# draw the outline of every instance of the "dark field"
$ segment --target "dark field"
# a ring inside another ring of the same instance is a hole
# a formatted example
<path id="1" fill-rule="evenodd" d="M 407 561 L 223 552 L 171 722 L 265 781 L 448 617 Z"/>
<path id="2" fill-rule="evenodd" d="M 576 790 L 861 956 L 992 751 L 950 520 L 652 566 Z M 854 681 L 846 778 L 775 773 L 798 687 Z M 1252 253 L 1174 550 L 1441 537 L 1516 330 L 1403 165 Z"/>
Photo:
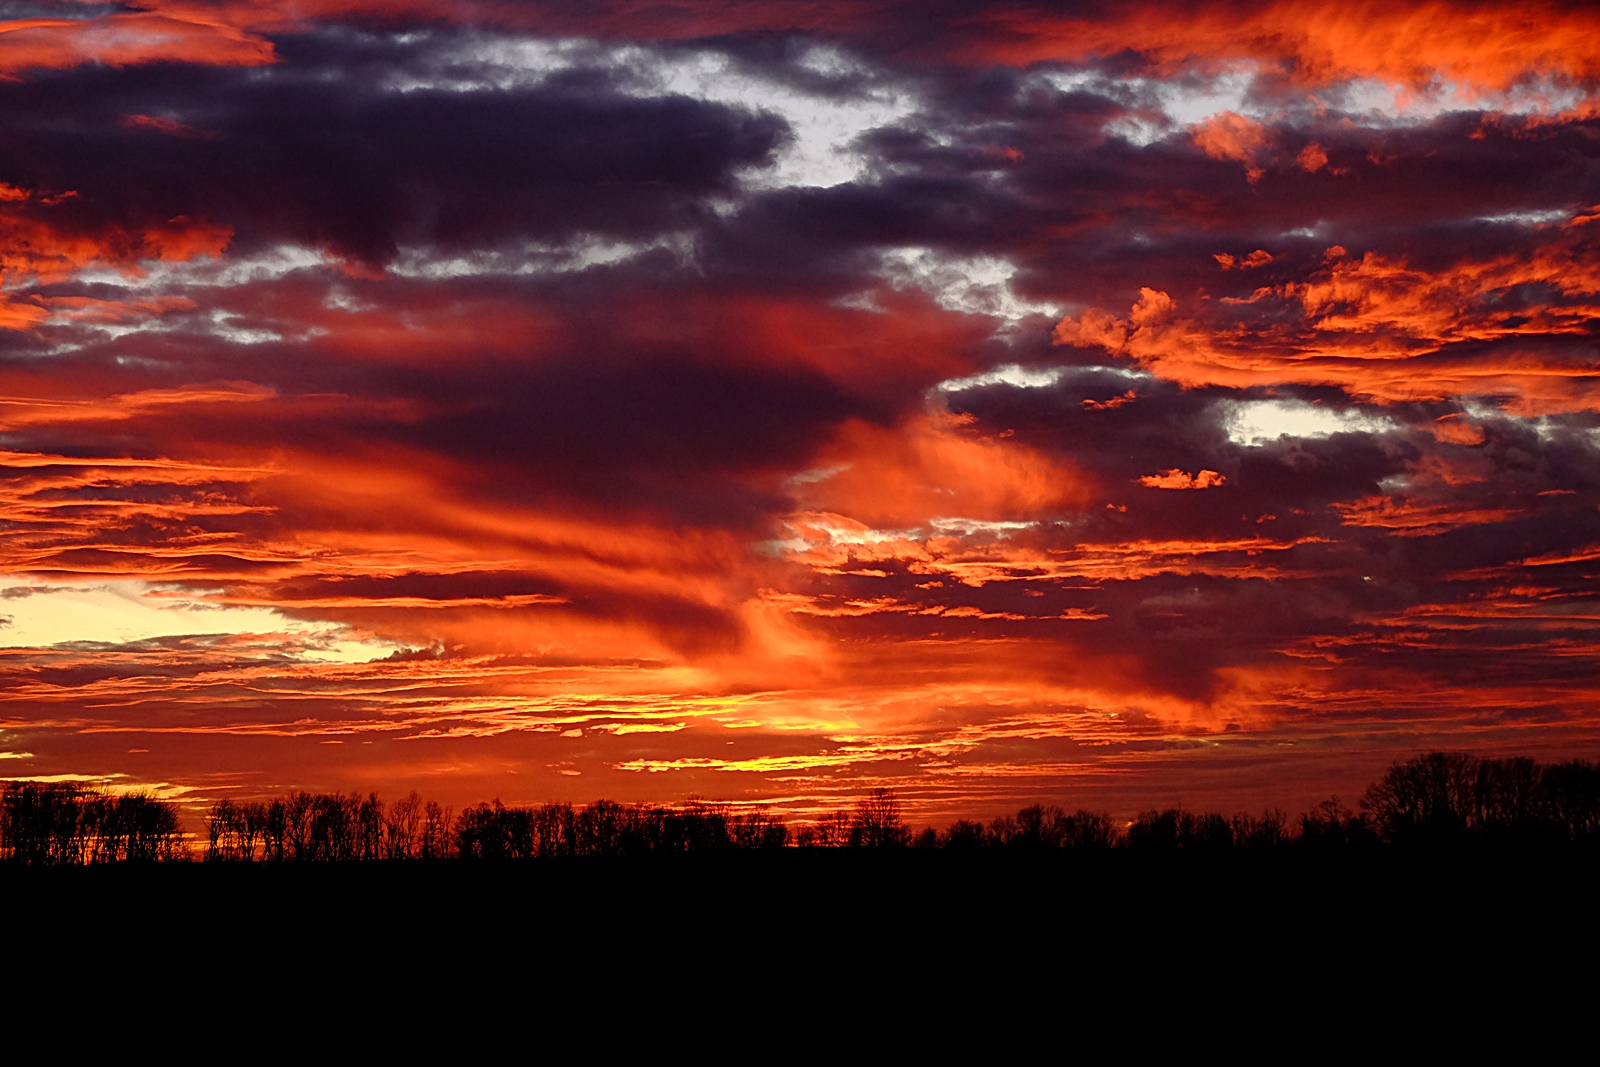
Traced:
<path id="1" fill-rule="evenodd" d="M 597 974 L 622 966 L 725 965 L 789 976 L 809 968 L 889 967 L 911 983 L 979 982 L 976 971 L 935 976 L 923 966 L 963 959 L 1001 968 L 1051 963 L 1052 980 L 1073 982 L 1136 978 L 1155 966 L 1201 971 L 1203 962 L 1251 960 L 1285 979 L 1373 981 L 1381 962 L 1514 959 L 1519 973 L 1569 952 L 1587 956 L 1595 946 L 1598 856 L 1589 850 L 1334 853 L 1143 854 L 1127 851 L 1082 855 L 790 849 L 771 853 L 479 863 L 232 864 L 180 863 L 45 869 L 0 868 L 0 905 L 9 918 L 12 945 L 36 959 L 157 960 L 266 973 L 313 965 L 467 967 L 537 959 L 540 973 Z"/>

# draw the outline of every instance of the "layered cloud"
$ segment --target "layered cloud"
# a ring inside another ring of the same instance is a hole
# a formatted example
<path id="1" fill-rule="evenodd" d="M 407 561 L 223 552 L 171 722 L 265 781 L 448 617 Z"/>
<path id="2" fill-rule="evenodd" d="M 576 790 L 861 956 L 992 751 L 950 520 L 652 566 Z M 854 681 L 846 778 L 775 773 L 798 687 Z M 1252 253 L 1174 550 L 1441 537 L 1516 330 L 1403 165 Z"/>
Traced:
<path id="1" fill-rule="evenodd" d="M 0 28 L 0 632 L 0 744 L 10 773 L 174 782 L 198 801 L 289 786 L 421 791 L 452 801 L 716 796 L 806 814 L 887 784 L 922 817 L 985 816 L 1034 800 L 1131 810 L 1152 803 L 1304 805 L 1353 790 L 1391 759 L 1437 745 L 1540 755 L 1591 752 L 1596 740 L 1600 454 L 1596 19 L 1580 5 L 1146 5 L 165 3 L 24 9 Z"/>

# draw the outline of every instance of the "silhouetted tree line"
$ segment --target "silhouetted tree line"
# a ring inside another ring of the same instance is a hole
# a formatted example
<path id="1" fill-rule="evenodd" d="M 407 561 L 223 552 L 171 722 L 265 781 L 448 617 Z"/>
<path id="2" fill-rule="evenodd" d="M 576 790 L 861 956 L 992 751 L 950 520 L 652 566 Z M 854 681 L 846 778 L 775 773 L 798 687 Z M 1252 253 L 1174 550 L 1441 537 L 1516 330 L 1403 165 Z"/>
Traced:
<path id="1" fill-rule="evenodd" d="M 993 848 L 1037 850 L 1042 849 L 1103 849 L 1113 847 L 1120 839 L 1110 815 L 1082 810 L 1070 814 L 1055 806 L 1034 805 L 1020 810 L 1013 816 L 1002 816 L 985 825 L 969 820 L 959 820 L 943 832 L 925 831 L 917 841 L 918 846 L 960 849 Z"/>
<path id="2" fill-rule="evenodd" d="M 854 804 L 794 829 L 769 813 L 698 801 L 674 807 L 599 801 L 582 807 L 559 803 L 509 808 L 497 800 L 472 806 L 459 813 L 412 792 L 386 805 L 377 795 L 294 792 L 265 802 L 218 801 L 206 815 L 207 859 L 221 861 L 501 860 L 799 848 L 1006 850 L 1191 850 L 1361 847 L 1465 842 L 1600 843 L 1600 763 L 1577 760 L 1545 765 L 1527 758 L 1481 759 L 1460 753 L 1434 752 L 1396 763 L 1363 794 L 1358 811 L 1330 799 L 1294 818 L 1274 809 L 1258 815 L 1149 809 L 1121 828 L 1105 813 L 1035 805 L 985 823 L 967 820 L 913 834 L 892 791 L 876 789 Z M 114 794 L 75 783 L 0 782 L 0 861 L 52 865 L 171 860 L 189 856 L 177 809 L 148 793 Z"/>
<path id="3" fill-rule="evenodd" d="M 783 821 L 761 812 L 735 813 L 725 806 L 694 801 L 681 808 L 620 804 L 604 800 L 579 808 L 559 802 L 534 808 L 504 808 L 498 801 L 468 808 L 457 821 L 457 849 L 463 858 L 500 859 L 566 856 L 626 856 L 652 853 L 699 852 L 732 849 L 782 848 L 789 843 L 789 829 Z"/>
<path id="4" fill-rule="evenodd" d="M 1360 811 L 1347 809 L 1335 797 L 1294 818 L 1279 810 L 1228 815 L 1171 808 L 1145 811 L 1120 828 L 1107 813 L 1034 805 L 987 823 L 959 819 L 943 831 L 930 828 L 913 835 L 891 790 L 878 789 L 861 798 L 851 810 L 838 810 L 792 831 L 786 823 L 764 812 L 733 812 L 728 806 L 695 801 L 680 807 L 625 805 L 603 800 L 583 807 L 557 803 L 525 808 L 506 807 L 498 800 L 469 807 L 457 817 L 412 793 L 385 809 L 377 797 L 292 795 L 287 800 L 255 805 L 218 804 L 212 811 L 209 855 L 222 859 L 344 859 L 453 857 L 490 860 L 566 856 L 615 856 L 762 848 L 926 848 L 950 850 L 1190 850 L 1357 847 L 1475 839 L 1505 841 L 1600 841 L 1600 764 L 1576 760 L 1547 766 L 1526 758 L 1480 759 L 1463 754 L 1434 752 L 1396 763 L 1363 794 Z"/>
<path id="5" fill-rule="evenodd" d="M 1186 811 L 1178 808 L 1145 811 L 1119 831 L 1106 816 L 1084 811 L 1069 815 L 1059 808 L 1034 806 L 984 826 L 961 820 L 942 833 L 926 831 L 917 843 L 936 847 L 1199 849 L 1304 847 L 1313 848 L 1440 844 L 1474 841 L 1500 843 L 1600 843 L 1600 764 L 1580 760 L 1544 765 L 1527 758 L 1479 759 L 1463 753 L 1433 752 L 1396 763 L 1362 795 L 1360 811 L 1347 809 L 1333 797 L 1294 819 L 1277 809 L 1257 815 Z"/>
<path id="6" fill-rule="evenodd" d="M 256 803 L 217 802 L 206 816 L 208 860 L 315 861 L 367 861 L 379 859 L 440 859 L 457 855 L 456 828 L 451 809 L 421 798 L 414 790 L 386 807 L 376 794 L 315 794 L 292 790 L 287 797 Z"/>
<path id="7" fill-rule="evenodd" d="M 578 856 L 627 856 L 651 853 L 782 847 L 790 843 L 787 824 L 762 812 L 734 813 L 727 806 L 694 802 L 678 808 L 599 801 L 580 807 L 558 802 L 535 807 L 507 807 L 498 800 L 469 807 L 457 815 L 413 792 L 387 806 L 376 796 L 292 793 L 285 798 L 259 803 L 218 802 L 207 815 L 208 858 L 222 860 L 322 861 L 442 859 L 447 858 L 498 860 Z"/>
<path id="8" fill-rule="evenodd" d="M 1363 795 L 1362 803 L 1384 839 L 1392 842 L 1449 841 L 1472 837 L 1496 840 L 1593 841 L 1600 838 L 1600 764 L 1576 760 L 1544 766 L 1528 758 L 1478 759 L 1462 753 L 1432 752 L 1395 765 Z"/>
<path id="9" fill-rule="evenodd" d="M 70 865 L 123 862 L 151 862 L 186 858 L 188 853 L 176 807 L 145 792 L 114 795 L 80 783 L 60 782 L 0 782 L 0 860 L 32 865 Z"/>

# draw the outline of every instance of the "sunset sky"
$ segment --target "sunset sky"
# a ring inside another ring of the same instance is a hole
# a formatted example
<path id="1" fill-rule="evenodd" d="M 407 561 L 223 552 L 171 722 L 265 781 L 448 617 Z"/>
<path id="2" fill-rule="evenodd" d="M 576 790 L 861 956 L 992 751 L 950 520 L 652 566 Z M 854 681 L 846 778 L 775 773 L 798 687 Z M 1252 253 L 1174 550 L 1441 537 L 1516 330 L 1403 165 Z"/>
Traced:
<path id="1" fill-rule="evenodd" d="M 1388 763 L 1435 747 L 1551 760 L 1600 754 L 1600 13 L 1580 3 L 1028 3 L 939 0 L 137 0 L 121 3 L 0 3 L 0 777 L 144 785 L 196 806 L 302 788 L 525 804 L 554 800 L 766 802 L 798 820 L 888 786 L 919 825 L 1049 803 L 1128 815 L 1145 806 L 1299 811 L 1335 793 L 1350 804 Z"/>

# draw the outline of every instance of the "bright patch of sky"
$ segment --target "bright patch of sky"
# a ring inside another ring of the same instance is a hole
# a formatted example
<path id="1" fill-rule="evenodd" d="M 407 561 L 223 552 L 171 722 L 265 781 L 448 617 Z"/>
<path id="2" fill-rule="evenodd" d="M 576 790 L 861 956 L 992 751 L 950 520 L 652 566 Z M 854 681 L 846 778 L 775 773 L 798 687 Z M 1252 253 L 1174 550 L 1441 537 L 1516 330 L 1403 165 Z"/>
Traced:
<path id="1" fill-rule="evenodd" d="M 179 636 L 222 635 L 283 635 L 302 648 L 306 659 L 337 662 L 366 662 L 390 652 L 390 646 L 349 640 L 338 625 L 290 619 L 269 608 L 214 605 L 177 594 L 169 588 L 138 581 L 113 581 L 88 584 L 40 584 L 22 576 L 10 576 L 8 588 L 0 589 L 0 616 L 10 619 L 0 630 L 0 647 L 45 647 L 66 642 L 88 641 L 118 644 Z"/>
<path id="2" fill-rule="evenodd" d="M 1342 432 L 1383 433 L 1397 428 L 1393 420 L 1353 410 L 1338 411 L 1296 400 L 1267 400 L 1263 401 L 1224 402 L 1229 410 L 1225 422 L 1228 438 L 1235 444 L 1249 446 L 1267 444 L 1281 437 L 1319 438 Z"/>
<path id="3" fill-rule="evenodd" d="M 801 485 L 822 482 L 850 468 L 849 463 L 821 468 L 812 468 L 790 476 L 787 480 L 791 484 Z"/>
<path id="4" fill-rule="evenodd" d="M 1535 435 L 1543 442 L 1549 442 L 1569 433 L 1572 429 L 1566 420 L 1560 417 L 1540 415 L 1529 418 L 1525 417 L 1517 417 L 1517 422 L 1532 429 Z M 1583 432 L 1593 441 L 1600 444 L 1600 429 L 1591 429 Z"/>
<path id="5" fill-rule="evenodd" d="M 1420 125 L 1456 111 L 1492 111 L 1515 116 L 1552 114 L 1581 106 L 1590 96 L 1581 87 L 1545 79 L 1520 83 L 1504 91 L 1477 92 L 1441 78 L 1423 89 L 1364 77 L 1320 87 L 1296 100 L 1271 95 L 1251 96 L 1259 72 L 1255 63 L 1241 62 L 1213 74 L 1191 73 L 1178 78 L 1120 77 L 1093 69 L 1047 71 L 1039 77 L 1060 93 L 1088 92 L 1123 104 L 1130 110 L 1107 124 L 1104 132 L 1142 147 L 1175 133 L 1182 133 L 1226 110 L 1268 125 L 1310 120 L 1329 112 L 1342 113 L 1362 125 L 1386 127 Z"/>
<path id="6" fill-rule="evenodd" d="M 1061 70 L 1045 72 L 1041 77 L 1048 85 L 1062 93 L 1086 92 L 1120 102 L 1133 110 L 1107 124 L 1104 132 L 1139 146 L 1148 145 L 1176 131 L 1186 130 L 1222 111 L 1250 114 L 1247 98 L 1257 73 L 1254 64 L 1242 64 L 1209 78 L 1197 74 L 1172 80 L 1141 77 L 1117 77 L 1093 70 Z"/>
<path id="7" fill-rule="evenodd" d="M 1560 416 L 1542 415 L 1524 416 L 1508 410 L 1497 403 L 1479 398 L 1465 398 L 1461 405 L 1464 414 L 1479 422 L 1501 421 L 1532 430 L 1543 441 L 1549 441 L 1578 429 L 1567 418 Z M 1580 431 L 1590 438 L 1596 445 L 1600 447 L 1600 427 Z"/>
<path id="8" fill-rule="evenodd" d="M 1060 304 L 1028 301 L 1013 290 L 1012 282 L 1017 272 L 1016 266 L 1004 258 L 989 256 L 968 257 L 948 256 L 926 247 L 906 247 L 882 252 L 877 273 L 897 289 L 917 288 L 929 294 L 941 308 L 960 313 L 983 315 L 1004 319 L 1007 327 L 1017 326 L 1030 316 L 1060 317 L 1065 311 Z"/>
<path id="9" fill-rule="evenodd" d="M 821 544 L 844 545 L 848 544 L 865 545 L 902 541 L 918 541 L 927 535 L 921 528 L 893 530 L 881 530 L 855 526 L 848 527 L 812 519 L 805 523 L 807 531 L 823 535 L 818 538 L 809 538 L 790 527 L 794 536 L 757 543 L 756 549 L 775 556 L 791 552 L 804 552 Z"/>
<path id="10" fill-rule="evenodd" d="M 1512 212 L 1477 217 L 1475 221 L 1494 224 L 1539 225 L 1569 220 L 1573 215 L 1569 210 L 1558 209 L 1556 210 Z"/>
<path id="11" fill-rule="evenodd" d="M 592 267 L 615 265 L 657 251 L 667 251 L 684 267 L 693 262 L 695 252 L 692 234 L 665 234 L 649 242 L 620 242 L 590 236 L 562 244 L 530 243 L 516 250 L 487 250 L 446 258 L 434 258 L 424 250 L 407 250 L 388 268 L 391 273 L 405 278 L 440 279 L 483 276 L 504 276 L 579 272 Z"/>
<path id="12" fill-rule="evenodd" d="M 922 543 L 935 536 L 954 537 L 983 537 L 1001 541 L 1021 531 L 1038 527 L 1039 521 L 997 521 L 958 517 L 939 517 L 930 519 L 929 525 L 898 529 L 877 529 L 859 526 L 846 527 L 823 521 L 808 520 L 804 525 L 810 537 L 797 531 L 791 537 L 763 542 L 758 545 L 759 549 L 771 555 L 808 551 L 821 545 L 871 545 L 900 542 Z"/>
<path id="13" fill-rule="evenodd" d="M 159 332 L 166 329 L 166 325 L 157 318 L 129 323 L 113 323 L 87 322 L 82 324 L 85 328 L 103 333 L 110 339 L 114 340 L 132 334 L 144 332 Z M 54 348 L 51 355 L 74 350 L 78 347 L 76 342 Z"/>
<path id="14" fill-rule="evenodd" d="M 515 38 L 496 35 L 468 35 L 466 47 L 456 50 L 423 51 L 421 65 L 391 75 L 382 86 L 392 92 L 436 91 L 455 92 L 505 91 L 536 86 L 553 74 L 595 63 L 608 50 L 588 39 Z M 402 44 L 425 42 L 431 34 L 415 33 L 402 36 Z"/>
<path id="15" fill-rule="evenodd" d="M 1018 364 L 1004 364 L 984 373 L 941 381 L 933 388 L 940 392 L 957 392 L 996 385 L 1004 385 L 1019 389 L 1048 387 L 1068 376 L 1091 376 L 1111 375 L 1131 381 L 1148 380 L 1154 376 L 1145 370 L 1098 365 L 1074 367 L 1025 367 Z"/>
<path id="16" fill-rule="evenodd" d="M 796 65 L 829 90 L 808 91 L 794 80 L 762 73 L 721 52 L 708 49 L 656 49 L 579 40 L 481 38 L 460 50 L 443 54 L 429 66 L 392 77 L 386 88 L 403 93 L 420 89 L 455 91 L 507 90 L 538 85 L 554 74 L 586 67 L 620 75 L 616 88 L 633 96 L 656 98 L 666 92 L 712 103 L 775 113 L 787 123 L 792 134 L 771 166 L 752 169 L 743 176 L 749 188 L 828 187 L 859 179 L 868 164 L 854 144 L 863 133 L 907 119 L 920 105 L 912 93 L 887 81 L 875 85 L 862 68 L 833 46 L 815 45 L 798 58 Z"/>
<path id="17" fill-rule="evenodd" d="M 993 521 L 956 517 L 933 518 L 930 523 L 936 532 L 943 535 L 972 536 L 976 534 L 982 534 L 998 539 L 1007 539 L 1011 534 L 1036 527 L 1040 524 L 1036 521 Z"/>
<path id="18" fill-rule="evenodd" d="M 830 542 L 834 544 L 876 544 L 899 541 L 920 539 L 923 532 L 918 528 L 889 530 L 855 527 L 845 527 L 822 523 L 812 525 L 828 536 Z M 810 543 L 801 538 L 798 543 L 803 547 L 808 547 Z"/>
<path id="19" fill-rule="evenodd" d="M 1137 145 L 1149 144 L 1174 130 L 1187 130 L 1223 111 L 1248 114 L 1253 110 L 1247 105 L 1247 97 L 1257 72 L 1252 68 L 1229 71 L 1211 80 L 1196 76 L 1173 81 L 1150 79 L 1129 79 L 1136 99 L 1159 112 L 1165 122 L 1153 122 L 1137 115 L 1127 116 L 1107 124 L 1106 132 Z"/>
<path id="20" fill-rule="evenodd" d="M 1441 78 L 1423 89 L 1398 85 L 1375 79 L 1354 79 L 1318 92 L 1318 97 L 1327 103 L 1330 109 L 1344 112 L 1371 125 L 1409 125 L 1429 122 L 1446 113 L 1461 111 L 1491 111 L 1511 115 L 1535 115 L 1550 114 L 1576 107 L 1587 99 L 1588 94 L 1576 85 L 1566 85 L 1544 78 L 1517 84 L 1505 91 L 1477 92 Z"/>
<path id="21" fill-rule="evenodd" d="M 231 342 L 241 344 L 254 344 L 284 341 L 283 335 L 271 330 L 244 328 L 233 323 L 237 316 L 222 309 L 216 309 L 211 314 L 212 332 Z"/>
<path id="22" fill-rule="evenodd" d="M 780 151 L 773 166 L 750 171 L 745 177 L 747 185 L 757 189 L 796 186 L 829 187 L 858 179 L 866 170 L 866 159 L 855 147 L 856 139 L 869 131 L 900 122 L 917 110 L 917 100 L 901 88 L 886 86 L 859 89 L 849 94 L 828 95 L 813 93 L 735 66 L 727 56 L 714 52 L 663 55 L 630 48 L 636 54 L 628 57 L 638 74 L 653 73 L 660 85 L 649 87 L 652 94 L 659 89 L 729 106 L 754 107 L 780 115 L 790 127 L 792 138 Z M 835 50 L 826 49 L 801 61 L 812 72 L 850 71 Z"/>
<path id="23" fill-rule="evenodd" d="M 153 261 L 142 264 L 138 274 L 107 268 L 89 268 L 78 273 L 74 279 L 85 286 L 104 285 L 135 289 L 167 290 L 185 287 L 234 287 L 254 282 L 278 280 L 296 271 L 321 267 L 335 262 L 316 250 L 294 245 L 285 245 L 249 256 L 232 257 L 216 260 L 202 257 L 177 262 Z"/>
<path id="24" fill-rule="evenodd" d="M 613 241 L 589 234 L 563 243 L 529 242 L 517 248 L 481 250 L 453 257 L 438 257 L 425 248 L 404 248 L 387 272 L 405 278 L 438 279 L 483 276 L 502 276 L 576 272 L 590 267 L 612 265 L 665 249 L 687 266 L 695 256 L 692 234 L 668 233 L 644 242 Z M 75 278 L 86 286 L 106 286 L 142 291 L 179 292 L 186 288 L 227 288 L 280 280 L 296 272 L 308 270 L 343 270 L 342 260 L 314 249 L 288 244 L 252 255 L 216 261 L 204 258 L 177 262 L 150 261 L 136 274 L 105 268 L 90 268 Z M 214 313 L 219 332 L 242 344 L 283 339 L 273 332 L 244 330 L 229 323 L 226 313 Z M 360 311 L 367 307 L 342 290 L 328 298 L 327 305 Z M 153 323 L 97 325 L 113 335 L 159 327 Z"/>
<path id="25" fill-rule="evenodd" d="M 935 388 L 942 392 L 957 392 L 996 385 L 1005 385 L 1017 388 L 1038 388 L 1053 385 L 1063 377 L 1067 369 L 1062 367 L 1030 368 L 1015 364 L 1005 364 L 985 373 L 941 381 Z"/>

